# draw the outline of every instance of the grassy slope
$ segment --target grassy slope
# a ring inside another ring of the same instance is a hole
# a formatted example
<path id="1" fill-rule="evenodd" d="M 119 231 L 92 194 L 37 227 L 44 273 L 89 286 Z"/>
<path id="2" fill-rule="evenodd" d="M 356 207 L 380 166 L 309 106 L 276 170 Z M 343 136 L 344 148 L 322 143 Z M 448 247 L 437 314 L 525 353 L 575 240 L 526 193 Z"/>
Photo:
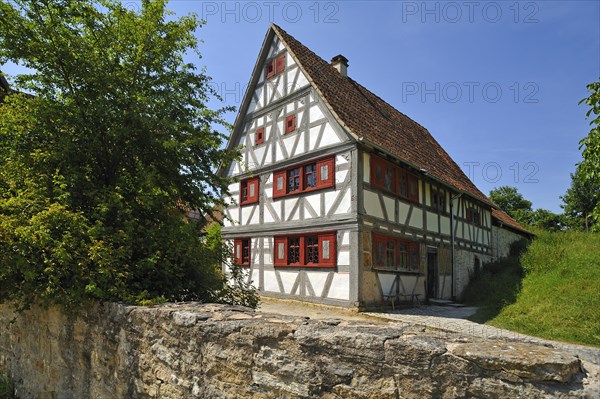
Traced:
<path id="1" fill-rule="evenodd" d="M 591 345 L 600 346 L 600 235 L 573 232 L 557 233 L 541 232 L 521 258 L 521 263 L 526 272 L 525 277 L 521 279 L 519 267 L 513 260 L 504 261 L 505 268 L 487 266 L 482 274 L 468 289 L 465 295 L 466 302 L 481 305 L 481 311 L 474 317 L 475 321 L 486 322 L 491 325 L 545 338 Z"/>

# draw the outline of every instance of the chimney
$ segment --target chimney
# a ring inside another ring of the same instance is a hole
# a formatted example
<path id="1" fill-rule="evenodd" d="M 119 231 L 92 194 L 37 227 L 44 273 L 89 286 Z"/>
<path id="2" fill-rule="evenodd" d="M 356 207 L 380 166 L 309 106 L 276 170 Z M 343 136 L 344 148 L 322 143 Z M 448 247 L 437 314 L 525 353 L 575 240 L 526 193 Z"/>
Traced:
<path id="1" fill-rule="evenodd" d="M 338 70 L 342 76 L 347 76 L 348 63 L 348 59 L 342 55 L 340 54 L 331 59 L 331 62 L 332 66 Z"/>

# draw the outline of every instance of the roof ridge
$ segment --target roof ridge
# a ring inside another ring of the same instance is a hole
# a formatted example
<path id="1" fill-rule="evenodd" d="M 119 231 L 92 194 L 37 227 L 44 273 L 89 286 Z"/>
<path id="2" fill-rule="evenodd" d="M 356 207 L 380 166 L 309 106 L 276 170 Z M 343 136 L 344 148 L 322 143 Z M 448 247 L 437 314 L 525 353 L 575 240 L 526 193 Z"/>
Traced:
<path id="1" fill-rule="evenodd" d="M 463 192 L 475 199 L 494 207 L 496 206 L 487 196 L 480 191 L 425 127 L 406 115 L 350 77 L 340 74 L 338 70 L 277 25 L 272 24 L 272 28 L 284 43 L 299 66 L 313 85 L 339 123 L 357 140 L 364 140 L 418 170 L 426 170 L 429 176 L 450 186 L 459 192 Z"/>

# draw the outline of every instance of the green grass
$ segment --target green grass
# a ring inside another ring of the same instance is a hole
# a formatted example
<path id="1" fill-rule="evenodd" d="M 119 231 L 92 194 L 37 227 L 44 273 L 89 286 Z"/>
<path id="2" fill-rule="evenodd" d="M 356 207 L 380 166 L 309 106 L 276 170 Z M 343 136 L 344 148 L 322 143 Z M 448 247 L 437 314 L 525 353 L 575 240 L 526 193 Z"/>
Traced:
<path id="1" fill-rule="evenodd" d="M 14 391 L 14 386 L 11 379 L 0 375 L 0 399 L 13 399 L 15 398 Z"/>
<path id="2" fill-rule="evenodd" d="M 519 265 L 518 258 L 512 257 L 484 266 L 483 271 L 474 279 L 465 292 L 464 301 L 481 307 L 479 311 L 472 320 L 515 331 L 544 338 L 596 346 L 600 346 L 600 235 L 591 233 L 565 232 L 555 233 L 541 232 L 522 256 Z"/>

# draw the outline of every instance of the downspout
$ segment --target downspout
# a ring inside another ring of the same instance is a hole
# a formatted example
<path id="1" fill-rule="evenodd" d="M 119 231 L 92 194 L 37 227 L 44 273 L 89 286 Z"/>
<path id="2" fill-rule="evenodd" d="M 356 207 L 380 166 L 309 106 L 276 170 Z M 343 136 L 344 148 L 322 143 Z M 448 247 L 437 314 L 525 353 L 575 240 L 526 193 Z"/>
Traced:
<path id="1" fill-rule="evenodd" d="M 455 249 L 455 225 L 454 200 L 459 199 L 464 193 L 460 193 L 454 196 L 451 196 L 450 206 L 451 216 L 450 224 L 451 230 L 451 259 L 452 275 L 451 292 L 451 296 L 452 300 L 456 300 L 455 289 L 456 280 L 455 271 L 455 264 L 456 260 Z"/>

